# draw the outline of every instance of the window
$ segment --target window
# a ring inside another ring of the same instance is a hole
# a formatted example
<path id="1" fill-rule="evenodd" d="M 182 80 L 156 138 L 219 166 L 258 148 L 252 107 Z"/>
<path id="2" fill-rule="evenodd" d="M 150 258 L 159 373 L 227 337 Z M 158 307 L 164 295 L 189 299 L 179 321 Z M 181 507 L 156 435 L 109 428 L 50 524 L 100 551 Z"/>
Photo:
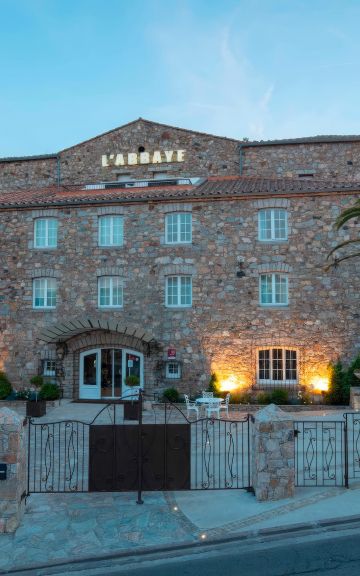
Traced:
<path id="1" fill-rule="evenodd" d="M 166 228 L 165 235 L 167 244 L 184 243 L 192 243 L 192 213 L 173 213 L 166 216 Z"/>
<path id="2" fill-rule="evenodd" d="M 56 308 L 56 294 L 57 290 L 56 279 L 52 278 L 38 278 L 33 280 L 33 308 Z"/>
<path id="3" fill-rule="evenodd" d="M 56 361 L 54 360 L 43 360 L 43 370 L 42 372 L 43 376 L 56 376 Z"/>
<path id="4" fill-rule="evenodd" d="M 297 351 L 293 349 L 277 348 L 266 348 L 258 351 L 258 384 L 297 384 L 298 380 L 298 356 Z"/>
<path id="5" fill-rule="evenodd" d="M 258 215 L 259 227 L 259 240 L 266 241 L 287 240 L 287 211 L 284 209 L 265 209 L 259 211 Z"/>
<path id="6" fill-rule="evenodd" d="M 123 216 L 104 216 L 99 218 L 99 246 L 123 246 Z"/>
<path id="7" fill-rule="evenodd" d="M 123 307 L 123 287 L 121 279 L 118 277 L 113 277 L 103 276 L 98 279 L 98 303 L 99 307 Z"/>
<path id="8" fill-rule="evenodd" d="M 278 305 L 283 306 L 288 305 L 288 278 L 284 275 L 273 273 L 268 274 L 261 274 L 259 280 L 260 304 L 265 306 L 270 305 Z"/>
<path id="9" fill-rule="evenodd" d="M 55 248 L 57 245 L 57 232 L 58 224 L 56 219 L 52 218 L 48 219 L 36 219 L 34 223 L 34 248 Z"/>
<path id="10" fill-rule="evenodd" d="M 166 278 L 166 307 L 191 307 L 192 303 L 192 280 L 191 276 L 170 276 Z"/>
<path id="11" fill-rule="evenodd" d="M 167 362 L 166 365 L 166 378 L 169 379 L 178 379 L 181 377 L 181 373 L 180 366 L 179 362 Z"/>

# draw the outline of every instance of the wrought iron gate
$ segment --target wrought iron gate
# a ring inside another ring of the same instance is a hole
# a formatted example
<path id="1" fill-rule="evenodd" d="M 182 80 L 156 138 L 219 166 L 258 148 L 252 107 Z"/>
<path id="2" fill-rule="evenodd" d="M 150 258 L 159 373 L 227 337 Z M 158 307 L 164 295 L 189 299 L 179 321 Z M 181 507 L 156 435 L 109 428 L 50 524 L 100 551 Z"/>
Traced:
<path id="1" fill-rule="evenodd" d="M 294 422 L 295 442 L 295 486 L 342 486 L 349 487 L 349 482 L 360 478 L 360 413 L 345 413 L 342 420 L 325 421 L 327 420 L 298 421 Z"/>
<path id="2" fill-rule="evenodd" d="M 119 404 L 110 404 L 103 408 L 90 423 L 78 421 L 42 422 L 29 419 L 28 454 L 28 493 L 45 492 L 130 491 L 137 491 L 140 502 L 142 490 L 232 489 L 251 488 L 250 461 L 250 419 L 247 414 L 242 420 L 203 418 L 192 422 L 179 407 L 167 402 L 142 414 L 142 394 L 140 394 L 138 422 L 125 422 Z"/>

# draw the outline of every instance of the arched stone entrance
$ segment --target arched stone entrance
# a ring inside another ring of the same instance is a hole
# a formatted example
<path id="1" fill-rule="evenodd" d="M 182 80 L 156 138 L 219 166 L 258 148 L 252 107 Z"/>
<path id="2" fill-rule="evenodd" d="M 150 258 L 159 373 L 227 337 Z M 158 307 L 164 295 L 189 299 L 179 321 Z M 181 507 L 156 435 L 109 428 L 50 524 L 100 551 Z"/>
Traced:
<path id="1" fill-rule="evenodd" d="M 47 327 L 38 337 L 47 344 L 47 349 L 55 348 L 65 350 L 63 357 L 60 371 L 64 375 L 62 384 L 64 397 L 77 399 L 94 400 L 116 398 L 126 395 L 131 396 L 134 391 L 126 385 L 126 377 L 131 375 L 139 377 L 139 386 L 148 388 L 152 386 L 155 357 L 150 353 L 157 348 L 155 340 L 150 334 L 131 325 L 115 321 L 92 317 L 72 320 Z"/>

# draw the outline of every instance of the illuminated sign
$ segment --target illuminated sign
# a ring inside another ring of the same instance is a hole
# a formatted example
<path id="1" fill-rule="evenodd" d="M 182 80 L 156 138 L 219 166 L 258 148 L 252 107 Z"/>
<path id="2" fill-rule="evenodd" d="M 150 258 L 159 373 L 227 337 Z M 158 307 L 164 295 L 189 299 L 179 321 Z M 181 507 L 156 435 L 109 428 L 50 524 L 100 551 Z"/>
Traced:
<path id="1" fill-rule="evenodd" d="M 102 155 L 101 161 L 103 167 L 118 166 L 130 166 L 135 165 L 156 164 L 176 162 L 184 162 L 185 150 L 163 150 L 165 151 L 156 150 L 152 152 L 126 153 L 106 154 Z"/>

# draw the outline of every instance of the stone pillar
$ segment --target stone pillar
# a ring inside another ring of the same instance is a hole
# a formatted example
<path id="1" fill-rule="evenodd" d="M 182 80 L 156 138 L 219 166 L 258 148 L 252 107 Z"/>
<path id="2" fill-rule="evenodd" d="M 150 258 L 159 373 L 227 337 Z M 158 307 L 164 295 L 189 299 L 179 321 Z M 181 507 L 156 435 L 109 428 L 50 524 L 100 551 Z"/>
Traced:
<path id="1" fill-rule="evenodd" d="M 350 390 L 350 408 L 353 410 L 360 410 L 360 387 L 351 387 Z"/>
<path id="2" fill-rule="evenodd" d="M 24 427 L 24 418 L 20 416 L 15 412 L 5 407 L 0 409 L 0 463 L 7 464 L 7 476 L 6 480 L 0 480 L 0 533 L 7 532 L 15 532 L 20 522 L 24 511 L 27 486 L 27 453 L 26 430 Z"/>
<path id="3" fill-rule="evenodd" d="M 277 500 L 294 496 L 295 485 L 294 438 L 294 428 L 292 419 L 276 405 L 272 404 L 256 413 L 252 429 L 252 483 L 257 500 L 261 501 L 270 500 Z"/>

